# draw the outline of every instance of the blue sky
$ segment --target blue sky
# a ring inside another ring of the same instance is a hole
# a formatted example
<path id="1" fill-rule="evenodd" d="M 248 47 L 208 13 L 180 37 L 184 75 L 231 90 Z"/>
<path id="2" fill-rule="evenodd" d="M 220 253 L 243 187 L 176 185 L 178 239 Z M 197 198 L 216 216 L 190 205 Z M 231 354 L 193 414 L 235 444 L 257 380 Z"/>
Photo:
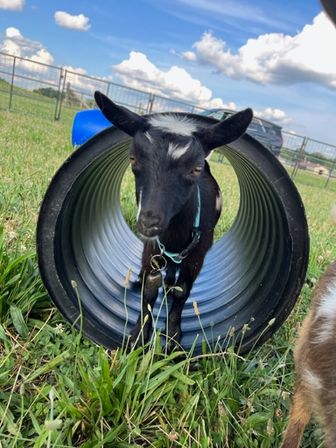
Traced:
<path id="1" fill-rule="evenodd" d="M 259 115 L 279 123 L 286 129 L 336 144 L 336 63 L 332 54 L 336 44 L 336 31 L 321 12 L 320 4 L 316 1 L 298 0 L 271 1 L 267 0 L 134 0 L 115 1 L 99 0 L 92 1 L 0 0 L 0 51 L 14 51 L 19 55 L 31 57 L 38 53 L 38 59 L 58 65 L 69 66 L 91 75 L 105 77 L 132 87 L 148 89 L 160 94 L 178 97 L 205 107 L 223 105 L 240 109 L 250 105 Z"/>

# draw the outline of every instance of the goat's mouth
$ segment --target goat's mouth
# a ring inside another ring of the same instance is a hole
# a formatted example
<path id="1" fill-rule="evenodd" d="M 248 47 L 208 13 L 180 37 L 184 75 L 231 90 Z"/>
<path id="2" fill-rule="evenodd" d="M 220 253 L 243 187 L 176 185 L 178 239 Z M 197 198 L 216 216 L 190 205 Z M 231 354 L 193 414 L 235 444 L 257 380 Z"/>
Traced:
<path id="1" fill-rule="evenodd" d="M 140 235 L 143 239 L 153 239 L 158 238 L 162 231 L 162 229 L 161 227 L 153 226 L 154 227 L 146 228 L 142 228 L 144 227 L 138 228 Z"/>

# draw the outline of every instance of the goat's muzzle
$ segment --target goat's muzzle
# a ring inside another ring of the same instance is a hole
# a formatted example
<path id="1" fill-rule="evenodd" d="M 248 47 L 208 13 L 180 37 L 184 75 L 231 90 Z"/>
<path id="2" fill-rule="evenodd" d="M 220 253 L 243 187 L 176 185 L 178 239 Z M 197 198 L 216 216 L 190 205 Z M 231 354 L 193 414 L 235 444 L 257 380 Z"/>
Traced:
<path id="1" fill-rule="evenodd" d="M 162 224 L 163 220 L 161 216 L 155 214 L 151 211 L 142 211 L 139 216 L 137 223 L 138 229 L 143 236 L 148 238 L 152 238 L 159 235 L 162 230 Z"/>

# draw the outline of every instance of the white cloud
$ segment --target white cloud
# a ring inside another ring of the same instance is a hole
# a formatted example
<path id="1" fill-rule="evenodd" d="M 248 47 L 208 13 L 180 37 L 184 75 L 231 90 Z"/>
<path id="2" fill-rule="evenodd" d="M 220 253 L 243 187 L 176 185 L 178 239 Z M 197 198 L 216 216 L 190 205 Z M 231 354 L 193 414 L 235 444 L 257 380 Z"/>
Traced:
<path id="1" fill-rule="evenodd" d="M 17 28 L 12 27 L 8 27 L 5 32 L 5 36 L 9 38 L 14 38 L 18 37 L 18 38 L 22 37 L 21 33 L 20 32 Z"/>
<path id="2" fill-rule="evenodd" d="M 68 66 L 63 66 L 63 69 L 67 71 L 66 77 L 66 81 L 69 86 L 76 89 L 86 91 L 90 91 L 94 89 L 91 83 L 91 80 L 85 76 L 81 76 L 87 74 L 87 72 L 84 68 Z"/>
<path id="3" fill-rule="evenodd" d="M 54 60 L 53 56 L 49 53 L 49 51 L 44 48 L 41 48 L 41 49 L 31 56 L 30 59 L 36 62 L 38 62 L 51 65 L 52 64 Z"/>
<path id="4" fill-rule="evenodd" d="M 186 51 L 181 53 L 183 59 L 189 61 L 196 61 L 197 59 L 197 57 L 195 53 L 191 51 Z"/>
<path id="5" fill-rule="evenodd" d="M 181 99 L 198 105 L 205 108 L 220 107 L 227 107 L 220 98 L 213 98 L 211 90 L 205 86 L 198 80 L 192 77 L 184 68 L 173 66 L 167 71 L 161 70 L 150 61 L 144 53 L 132 51 L 129 56 L 129 58 L 114 66 L 114 70 L 118 76 L 126 86 L 151 92 L 155 94 L 176 99 Z M 235 106 L 233 102 L 230 106 Z"/>
<path id="6" fill-rule="evenodd" d="M 72 72 L 79 75 L 86 75 L 87 73 L 87 72 L 84 68 L 68 66 L 63 66 L 63 70 L 64 69 L 68 71 Z"/>
<path id="7" fill-rule="evenodd" d="M 250 39 L 234 54 L 226 43 L 209 32 L 204 33 L 201 39 L 194 43 L 195 55 L 199 63 L 211 65 L 218 71 L 233 79 L 248 79 L 259 84 L 294 84 L 300 82 L 312 82 L 321 84 L 330 88 L 336 88 L 336 60 L 333 56 L 332 49 L 336 47 L 336 32 L 333 26 L 324 13 L 320 13 L 314 19 L 312 24 L 307 25 L 297 34 L 293 36 L 276 33 L 264 34 L 255 39 Z"/>
<path id="8" fill-rule="evenodd" d="M 237 110 L 237 105 L 233 102 L 231 101 L 224 106 L 224 107 L 232 110 Z"/>
<path id="9" fill-rule="evenodd" d="M 11 55 L 26 58 L 29 60 L 22 60 L 18 58 L 16 61 L 16 68 L 20 74 L 23 70 L 33 72 L 44 77 L 51 76 L 52 79 L 59 76 L 58 72 L 51 71 L 47 65 L 35 64 L 31 61 L 47 64 L 53 64 L 54 59 L 50 52 L 39 42 L 28 39 L 23 36 L 18 28 L 10 27 L 5 30 L 5 37 L 3 41 L 0 40 L 0 50 Z M 85 98 L 92 97 L 95 90 L 100 90 L 105 91 L 106 87 L 105 81 L 110 81 L 111 77 L 98 77 L 94 79 L 89 78 L 85 69 L 80 67 L 64 66 L 63 69 L 67 70 L 66 83 L 69 87 L 75 90 L 77 94 L 81 95 L 84 105 Z M 3 58 L 1 63 L 8 66 L 9 72 L 11 72 L 13 62 L 11 58 Z"/>
<path id="10" fill-rule="evenodd" d="M 255 110 L 254 115 L 260 118 L 264 118 L 266 120 L 270 121 L 275 122 L 283 126 L 288 124 L 292 121 L 282 109 L 268 107 L 263 110 L 259 111 Z"/>
<path id="11" fill-rule="evenodd" d="M 59 26 L 70 29 L 81 31 L 88 31 L 91 25 L 89 23 L 89 18 L 85 16 L 82 14 L 76 15 L 72 15 L 66 12 L 62 11 L 57 11 L 54 16 L 55 20 L 55 21 Z"/>
<path id="12" fill-rule="evenodd" d="M 30 59 L 36 62 L 40 62 L 46 64 L 52 64 L 54 60 L 53 56 L 51 54 L 40 42 L 34 41 L 24 37 L 18 29 L 13 27 L 10 27 L 5 30 L 5 37 L 3 41 L 0 41 L 0 51 L 13 55 Z M 17 60 L 17 65 L 32 71 L 36 70 L 40 71 L 47 70 L 48 67 L 38 66 L 27 61 Z"/>
<path id="13" fill-rule="evenodd" d="M 22 11 L 24 6 L 25 1 L 23 0 L 0 0 L 0 9 L 11 10 L 17 10 Z"/>

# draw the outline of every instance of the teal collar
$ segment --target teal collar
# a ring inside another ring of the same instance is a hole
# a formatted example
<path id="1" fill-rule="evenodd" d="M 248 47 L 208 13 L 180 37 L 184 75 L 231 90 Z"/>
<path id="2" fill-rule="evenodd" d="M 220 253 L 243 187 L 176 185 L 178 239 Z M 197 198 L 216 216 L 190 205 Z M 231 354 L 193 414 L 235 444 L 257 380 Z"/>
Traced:
<path id="1" fill-rule="evenodd" d="M 199 242 L 201 234 L 200 227 L 201 200 L 199 187 L 197 184 L 197 201 L 198 201 L 196 214 L 193 227 L 193 237 L 191 242 L 184 250 L 179 253 L 175 253 L 167 251 L 164 245 L 160 240 L 159 237 L 155 237 L 160 250 L 160 254 L 165 256 L 171 259 L 174 263 L 179 264 L 188 256 L 191 251 Z"/>

